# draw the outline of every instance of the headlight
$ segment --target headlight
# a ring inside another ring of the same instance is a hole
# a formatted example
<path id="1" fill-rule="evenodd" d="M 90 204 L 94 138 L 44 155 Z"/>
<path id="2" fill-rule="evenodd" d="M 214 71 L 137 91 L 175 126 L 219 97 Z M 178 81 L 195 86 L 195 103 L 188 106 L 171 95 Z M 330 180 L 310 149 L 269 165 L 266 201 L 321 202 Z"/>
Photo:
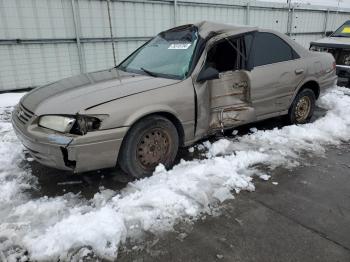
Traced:
<path id="1" fill-rule="evenodd" d="M 343 59 L 344 66 L 345 65 L 350 66 L 350 55 L 345 55 Z"/>
<path id="2" fill-rule="evenodd" d="M 44 116 L 40 117 L 39 122 L 39 126 L 54 130 L 59 132 L 66 133 L 70 131 L 76 121 L 76 119 L 72 117 L 67 116 L 47 115 L 48 116 Z"/>
<path id="3" fill-rule="evenodd" d="M 73 127 L 71 131 L 71 133 L 81 135 L 83 135 L 90 131 L 93 131 L 99 129 L 102 119 L 103 119 L 107 116 L 104 115 L 96 116 L 76 115 L 76 122 Z"/>
<path id="4" fill-rule="evenodd" d="M 85 115 L 64 116 L 54 115 L 48 115 L 40 117 L 38 122 L 39 126 L 54 130 L 59 132 L 75 134 L 79 135 L 83 135 L 90 131 L 93 131 L 99 129 L 102 120 L 106 118 L 108 115 L 89 116 Z"/>

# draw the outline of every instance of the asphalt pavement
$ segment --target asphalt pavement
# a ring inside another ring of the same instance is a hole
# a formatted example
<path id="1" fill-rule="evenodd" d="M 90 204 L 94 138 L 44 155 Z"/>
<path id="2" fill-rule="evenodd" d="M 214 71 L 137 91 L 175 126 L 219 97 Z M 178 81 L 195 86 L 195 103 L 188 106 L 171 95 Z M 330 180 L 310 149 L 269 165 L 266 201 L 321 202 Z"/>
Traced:
<path id="1" fill-rule="evenodd" d="M 257 181 L 255 192 L 243 192 L 236 196 L 236 199 L 225 202 L 217 216 L 211 216 L 191 224 L 185 223 L 178 225 L 175 231 L 161 236 L 149 236 L 145 246 L 130 245 L 120 253 L 118 261 L 202 261 L 256 261 L 263 262 L 284 261 L 322 261 L 329 262 L 342 261 L 346 262 L 350 260 L 350 143 L 345 143 L 337 147 L 329 147 L 324 158 L 316 158 L 304 157 L 305 165 L 291 171 L 280 168 L 272 172 L 272 178 L 268 181 Z"/>

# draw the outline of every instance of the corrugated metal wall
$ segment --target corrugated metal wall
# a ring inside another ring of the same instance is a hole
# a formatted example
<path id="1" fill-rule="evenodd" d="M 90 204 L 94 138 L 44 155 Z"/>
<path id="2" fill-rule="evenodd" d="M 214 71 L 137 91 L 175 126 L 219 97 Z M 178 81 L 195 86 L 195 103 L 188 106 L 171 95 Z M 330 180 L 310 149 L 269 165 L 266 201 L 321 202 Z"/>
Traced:
<path id="1" fill-rule="evenodd" d="M 310 41 L 321 38 L 326 31 L 334 30 L 350 17 L 350 10 L 339 12 L 332 10 L 321 9 L 317 7 L 292 5 L 290 8 L 283 4 L 226 0 L 85 0 L 0 0 L 0 90 L 11 90 L 37 86 L 76 74 L 112 67 L 114 63 L 111 35 L 112 30 L 116 61 L 119 62 L 148 39 L 160 31 L 177 25 L 207 20 L 228 23 L 257 25 L 264 28 L 271 28 L 290 35 L 295 40 L 307 47 Z M 109 21 L 108 8 L 110 16 Z"/>

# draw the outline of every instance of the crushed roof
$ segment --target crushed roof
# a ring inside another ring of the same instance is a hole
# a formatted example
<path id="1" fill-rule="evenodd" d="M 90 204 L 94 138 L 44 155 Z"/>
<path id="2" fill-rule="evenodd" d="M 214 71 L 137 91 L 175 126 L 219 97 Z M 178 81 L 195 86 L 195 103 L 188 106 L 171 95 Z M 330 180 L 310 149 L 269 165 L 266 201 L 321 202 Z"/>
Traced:
<path id="1" fill-rule="evenodd" d="M 228 33 L 233 34 L 237 33 L 238 34 L 258 30 L 258 28 L 254 26 L 240 25 L 233 25 L 218 23 L 207 21 L 204 21 L 194 24 L 198 29 L 199 34 L 204 38 L 213 34 L 217 34 Z"/>

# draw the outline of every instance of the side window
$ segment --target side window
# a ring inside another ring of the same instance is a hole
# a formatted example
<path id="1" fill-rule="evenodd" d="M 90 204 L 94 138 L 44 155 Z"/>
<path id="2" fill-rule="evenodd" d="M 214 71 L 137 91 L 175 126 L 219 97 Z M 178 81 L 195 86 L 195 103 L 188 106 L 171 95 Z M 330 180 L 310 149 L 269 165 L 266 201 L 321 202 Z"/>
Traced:
<path id="1" fill-rule="evenodd" d="M 246 50 L 243 38 L 239 37 L 240 38 L 232 38 L 219 40 L 209 51 L 207 55 L 206 67 L 212 67 L 216 69 L 220 72 L 233 71 L 243 69 L 245 68 L 246 64 L 245 56 Z"/>
<path id="2" fill-rule="evenodd" d="M 253 65 L 258 66 L 276 63 L 284 61 L 293 60 L 297 56 L 294 50 L 283 40 L 279 37 L 274 34 L 270 33 L 262 32 L 258 32 L 255 36 L 253 46 Z"/>

